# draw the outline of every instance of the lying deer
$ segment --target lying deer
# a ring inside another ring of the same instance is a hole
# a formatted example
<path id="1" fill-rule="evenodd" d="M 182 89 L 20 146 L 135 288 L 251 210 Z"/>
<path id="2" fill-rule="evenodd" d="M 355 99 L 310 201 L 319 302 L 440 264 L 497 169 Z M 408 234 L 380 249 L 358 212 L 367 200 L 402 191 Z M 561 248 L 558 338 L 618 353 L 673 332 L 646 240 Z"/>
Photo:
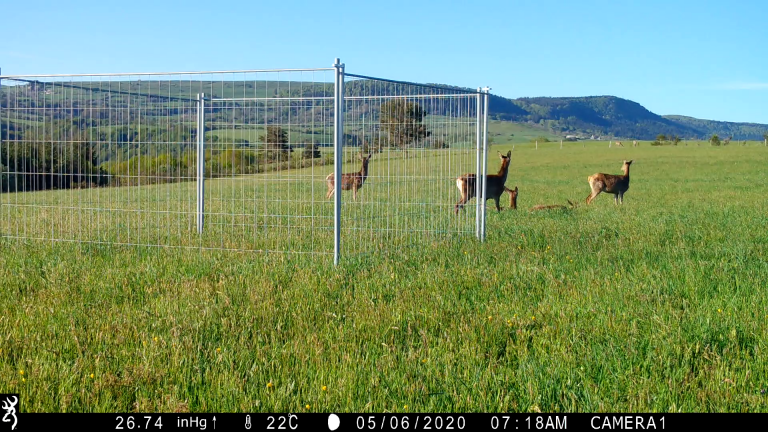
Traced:
<path id="1" fill-rule="evenodd" d="M 516 186 L 514 190 L 510 189 L 505 186 L 504 188 L 506 192 L 508 192 L 510 196 L 510 210 L 515 210 L 517 209 L 518 187 Z"/>
<path id="2" fill-rule="evenodd" d="M 565 210 L 574 209 L 577 204 L 567 199 L 569 206 L 561 205 L 537 205 L 528 210 L 531 212 L 545 210 Z"/>
<path id="3" fill-rule="evenodd" d="M 511 154 L 510 150 L 506 156 L 498 153 L 501 160 L 501 167 L 497 175 L 487 175 L 486 185 L 486 199 L 494 199 L 497 211 L 501 211 L 499 201 L 501 196 L 507 188 L 504 185 L 507 177 Z M 471 198 L 475 197 L 476 187 L 476 174 L 466 174 L 459 176 L 456 180 L 456 184 L 461 193 L 461 198 L 455 207 L 455 213 L 457 214 Z"/>
<path id="4" fill-rule="evenodd" d="M 341 190 L 353 190 L 353 200 L 356 200 L 357 191 L 362 187 L 368 175 L 368 167 L 369 161 L 372 156 L 371 152 L 366 157 L 361 153 L 359 156 L 362 162 L 362 166 L 359 172 L 341 174 Z M 328 189 L 326 198 L 330 198 L 334 194 L 335 190 L 334 174 L 332 173 L 326 177 L 326 182 Z"/>
<path id="5" fill-rule="evenodd" d="M 624 175 L 618 175 L 599 173 L 594 174 L 588 177 L 588 181 L 592 191 L 586 200 L 586 204 L 589 204 L 602 192 L 614 194 L 614 198 L 616 205 L 620 201 L 623 205 L 623 195 L 628 190 L 630 181 L 629 172 L 632 160 L 628 161 L 625 160 L 622 168 Z"/>

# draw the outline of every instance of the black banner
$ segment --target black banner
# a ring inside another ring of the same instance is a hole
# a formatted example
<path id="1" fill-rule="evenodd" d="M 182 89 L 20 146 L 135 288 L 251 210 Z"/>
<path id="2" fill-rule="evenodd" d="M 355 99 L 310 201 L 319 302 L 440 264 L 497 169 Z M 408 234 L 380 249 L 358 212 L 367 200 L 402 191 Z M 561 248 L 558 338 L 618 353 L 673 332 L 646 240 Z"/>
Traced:
<path id="1" fill-rule="evenodd" d="M 551 431 L 562 430 L 577 431 L 618 430 L 685 431 L 693 429 L 720 430 L 750 430 L 755 427 L 764 428 L 768 421 L 768 414 L 666 414 L 625 414 L 621 413 L 605 414 L 503 414 L 470 413 L 466 414 L 443 414 L 425 413 L 403 414 L 341 414 L 299 413 L 294 414 L 202 413 L 154 414 L 150 413 L 96 414 L 70 413 L 17 413 L 18 423 L 14 430 L 27 431 L 243 431 L 451 431 Z M 0 431 L 11 430 L 9 423 L 0 423 Z"/>

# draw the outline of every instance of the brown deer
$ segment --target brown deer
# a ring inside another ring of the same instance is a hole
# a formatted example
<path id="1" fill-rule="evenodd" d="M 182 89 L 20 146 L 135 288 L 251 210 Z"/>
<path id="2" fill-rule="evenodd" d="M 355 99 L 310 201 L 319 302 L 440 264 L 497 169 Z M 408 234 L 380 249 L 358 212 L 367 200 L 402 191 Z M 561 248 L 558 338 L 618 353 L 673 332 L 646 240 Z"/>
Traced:
<path id="1" fill-rule="evenodd" d="M 359 172 L 341 174 L 341 190 L 353 190 L 353 200 L 356 200 L 357 191 L 362 187 L 368 175 L 368 167 L 369 161 L 372 156 L 372 152 L 365 156 L 361 153 L 359 156 L 362 162 L 362 166 Z M 326 182 L 328 189 L 326 198 L 330 198 L 334 194 L 335 190 L 334 174 L 332 173 L 326 177 Z"/>
<path id="2" fill-rule="evenodd" d="M 528 210 L 531 212 L 545 210 L 568 210 L 573 209 L 578 205 L 570 200 L 567 200 L 569 206 L 561 205 L 537 205 Z"/>
<path id="3" fill-rule="evenodd" d="M 497 175 L 487 175 L 486 188 L 486 199 L 494 199 L 497 211 L 501 211 L 499 203 L 500 198 L 506 189 L 504 185 L 507 177 L 511 154 L 510 150 L 506 156 L 498 153 L 501 160 L 501 167 Z M 456 180 L 456 184 L 461 193 L 461 198 L 455 207 L 455 213 L 457 214 L 471 198 L 475 197 L 476 187 L 476 174 L 466 174 L 459 176 Z"/>
<path id="4" fill-rule="evenodd" d="M 599 173 L 594 174 L 588 177 L 588 181 L 591 188 L 591 193 L 586 200 L 586 204 L 589 204 L 602 192 L 614 194 L 614 198 L 616 205 L 620 201 L 623 205 L 623 195 L 628 190 L 630 181 L 629 173 L 632 160 L 628 161 L 625 160 L 622 167 L 624 175 L 618 175 Z"/>
<path id="5" fill-rule="evenodd" d="M 510 210 L 515 210 L 517 209 L 518 187 L 516 186 L 514 190 L 510 189 L 505 186 L 504 188 L 506 192 L 508 192 L 510 196 Z"/>

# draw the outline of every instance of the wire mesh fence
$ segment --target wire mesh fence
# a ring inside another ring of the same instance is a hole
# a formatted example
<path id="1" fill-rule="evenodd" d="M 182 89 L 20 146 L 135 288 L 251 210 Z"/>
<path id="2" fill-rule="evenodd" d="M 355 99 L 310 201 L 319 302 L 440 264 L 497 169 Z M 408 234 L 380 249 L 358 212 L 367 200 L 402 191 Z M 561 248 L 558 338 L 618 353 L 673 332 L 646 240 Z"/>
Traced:
<path id="1" fill-rule="evenodd" d="M 338 68 L 178 73 L 114 74 L 0 77 L 0 234 L 7 238 L 134 245 L 321 254 L 356 254 L 413 242 L 434 234 L 479 234 L 480 215 L 475 205 L 455 216 L 452 211 L 459 194 L 454 182 L 458 175 L 479 170 L 481 153 L 481 94 L 460 89 L 402 83 L 342 73 Z M 359 172 L 363 156 L 369 157 L 366 176 L 341 176 L 339 212 L 335 207 L 333 174 Z"/>
<path id="2" fill-rule="evenodd" d="M 454 206 L 461 196 L 455 182 L 460 174 L 476 172 L 479 160 L 478 145 L 478 94 L 462 89 L 397 82 L 346 73 L 345 95 L 344 146 L 345 160 L 354 160 L 357 155 L 370 156 L 364 187 L 357 194 L 357 200 L 350 194 L 346 195 L 342 212 L 342 241 L 345 252 L 364 253 L 402 244 L 413 244 L 435 235 L 472 235 L 476 229 L 476 206 L 469 206 L 466 210 L 454 215 Z M 358 160 L 345 171 L 362 170 L 362 162 Z"/>

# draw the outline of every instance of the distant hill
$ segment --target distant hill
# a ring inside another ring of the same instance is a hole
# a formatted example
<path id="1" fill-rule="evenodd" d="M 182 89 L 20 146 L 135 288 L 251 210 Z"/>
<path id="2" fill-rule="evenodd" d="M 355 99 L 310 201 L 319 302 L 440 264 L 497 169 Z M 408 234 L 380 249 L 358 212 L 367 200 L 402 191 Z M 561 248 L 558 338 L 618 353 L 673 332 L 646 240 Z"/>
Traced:
<path id="1" fill-rule="evenodd" d="M 710 136 L 715 133 L 722 137 L 728 137 L 733 136 L 734 139 L 753 139 L 762 140 L 765 133 L 768 132 L 768 125 L 755 123 L 730 122 L 698 119 L 691 117 L 675 115 L 667 115 L 663 117 L 677 123 L 687 125 L 698 130 L 705 131 L 705 135 Z"/>
<path id="2" fill-rule="evenodd" d="M 554 134 L 563 135 L 569 134 L 605 136 L 648 140 L 653 139 L 659 134 L 676 135 L 684 139 L 705 139 L 715 134 L 736 139 L 762 139 L 762 135 L 768 131 L 768 125 L 764 124 L 727 122 L 695 119 L 696 118 L 675 115 L 661 116 L 651 112 L 636 102 L 612 96 L 570 97 L 543 97 L 510 99 L 492 95 L 489 103 L 490 109 L 489 115 L 498 120 L 534 123 L 544 127 Z"/>

